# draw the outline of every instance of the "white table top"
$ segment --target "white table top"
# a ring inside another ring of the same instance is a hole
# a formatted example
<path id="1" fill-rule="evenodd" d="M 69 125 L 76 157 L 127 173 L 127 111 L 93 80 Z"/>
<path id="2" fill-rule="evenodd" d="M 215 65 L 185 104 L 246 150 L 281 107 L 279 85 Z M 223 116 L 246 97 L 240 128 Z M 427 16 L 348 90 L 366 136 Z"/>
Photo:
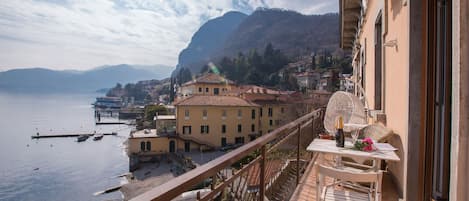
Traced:
<path id="1" fill-rule="evenodd" d="M 336 143 L 335 140 L 314 139 L 307 148 L 307 152 L 308 151 L 338 155 L 352 157 L 364 158 L 377 159 L 392 161 L 400 161 L 400 159 L 394 151 L 382 151 L 378 150 L 370 152 L 360 151 L 351 149 L 353 148 L 352 142 L 346 141 L 344 148 L 340 147 L 336 147 Z"/>

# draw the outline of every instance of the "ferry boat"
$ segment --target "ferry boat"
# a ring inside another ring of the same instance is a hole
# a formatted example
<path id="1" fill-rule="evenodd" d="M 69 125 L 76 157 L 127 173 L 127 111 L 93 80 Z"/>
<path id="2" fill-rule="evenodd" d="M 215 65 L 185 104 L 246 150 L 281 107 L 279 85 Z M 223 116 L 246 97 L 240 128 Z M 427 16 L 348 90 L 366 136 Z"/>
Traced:
<path id="1" fill-rule="evenodd" d="M 96 107 L 94 108 L 114 109 L 120 109 L 122 106 L 122 99 L 119 97 L 98 97 L 97 96 L 96 101 L 93 105 Z"/>

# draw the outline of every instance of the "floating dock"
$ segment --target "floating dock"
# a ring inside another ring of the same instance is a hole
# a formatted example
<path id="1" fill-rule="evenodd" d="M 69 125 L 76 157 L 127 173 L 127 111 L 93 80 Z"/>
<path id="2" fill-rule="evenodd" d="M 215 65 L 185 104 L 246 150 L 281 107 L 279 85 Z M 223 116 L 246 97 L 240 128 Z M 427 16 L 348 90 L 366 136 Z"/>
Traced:
<path id="1" fill-rule="evenodd" d="M 127 124 L 127 122 L 97 122 L 94 124 L 99 125 L 112 125 L 123 124 Z"/>
<path id="2" fill-rule="evenodd" d="M 87 135 L 91 137 L 91 136 L 98 135 L 117 135 L 116 131 L 111 133 L 91 133 L 73 134 L 62 134 L 44 135 L 32 135 L 31 137 L 32 139 L 49 138 L 69 137 L 77 137 L 83 135 Z"/>

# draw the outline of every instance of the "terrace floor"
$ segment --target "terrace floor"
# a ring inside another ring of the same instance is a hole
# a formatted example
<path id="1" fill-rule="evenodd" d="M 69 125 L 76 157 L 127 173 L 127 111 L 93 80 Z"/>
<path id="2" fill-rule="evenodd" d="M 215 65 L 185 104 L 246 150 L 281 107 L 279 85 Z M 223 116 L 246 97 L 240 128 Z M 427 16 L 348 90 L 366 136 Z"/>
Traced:
<path id="1" fill-rule="evenodd" d="M 306 171 L 304 176 L 299 185 L 295 190 L 290 200 L 291 201 L 316 201 L 317 197 L 316 196 L 316 172 L 311 164 Z M 382 200 L 383 201 L 399 201 L 399 196 L 390 176 L 389 173 L 385 173 L 383 176 Z M 326 177 L 326 183 L 332 183 L 332 179 Z"/>

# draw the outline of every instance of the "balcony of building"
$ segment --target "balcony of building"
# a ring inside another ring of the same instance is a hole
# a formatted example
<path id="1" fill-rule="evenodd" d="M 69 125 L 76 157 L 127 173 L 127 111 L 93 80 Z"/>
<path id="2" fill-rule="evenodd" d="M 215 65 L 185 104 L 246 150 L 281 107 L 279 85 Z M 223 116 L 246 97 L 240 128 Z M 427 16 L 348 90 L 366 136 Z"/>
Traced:
<path id="1" fill-rule="evenodd" d="M 323 121 L 325 109 L 321 108 L 316 110 L 297 119 L 234 150 L 170 181 L 133 198 L 125 198 L 133 201 L 154 200 L 166 201 L 171 200 L 316 200 L 316 183 L 314 166 L 319 154 L 306 151 L 307 147 L 320 133 L 324 132 Z M 383 181 L 383 201 L 398 200 L 398 194 L 389 175 L 385 174 Z M 326 179 L 326 183 L 332 181 Z M 328 159 L 327 155 L 324 159 Z"/>

